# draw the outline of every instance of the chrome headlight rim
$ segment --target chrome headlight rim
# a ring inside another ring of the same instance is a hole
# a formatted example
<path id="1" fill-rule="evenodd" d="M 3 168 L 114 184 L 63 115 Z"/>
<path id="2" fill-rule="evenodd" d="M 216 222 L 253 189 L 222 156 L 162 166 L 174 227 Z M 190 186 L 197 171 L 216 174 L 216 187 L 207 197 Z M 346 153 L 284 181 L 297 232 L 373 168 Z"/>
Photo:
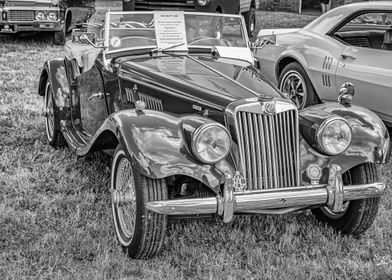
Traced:
<path id="1" fill-rule="evenodd" d="M 35 14 L 35 20 L 39 21 L 43 21 L 47 20 L 47 14 L 43 11 L 36 11 Z M 42 15 L 42 17 L 39 17 L 39 15 Z"/>
<path id="2" fill-rule="evenodd" d="M 338 116 L 334 116 L 327 119 L 323 121 L 319 128 L 318 127 L 316 137 L 318 145 L 318 146 L 321 150 L 321 151 L 327 155 L 334 156 L 339 155 L 345 152 L 350 146 L 352 142 L 352 128 L 348 121 L 347 120 L 343 118 Z M 323 145 L 322 139 L 322 135 L 326 127 L 335 121 L 341 121 L 345 123 L 348 127 L 350 131 L 350 141 L 345 149 L 339 152 L 335 153 L 332 152 L 327 150 Z"/>
<path id="3" fill-rule="evenodd" d="M 58 15 L 57 11 L 49 11 L 46 16 L 47 18 L 47 20 L 53 21 L 57 21 L 58 19 Z M 54 18 L 51 18 L 51 15 L 54 15 Z"/>
<path id="4" fill-rule="evenodd" d="M 198 127 L 192 134 L 191 140 L 191 144 L 192 152 L 196 159 L 204 163 L 209 164 L 214 164 L 222 160 L 228 156 L 231 150 L 232 146 L 232 141 L 231 136 L 227 128 L 224 126 L 218 123 L 206 123 L 208 124 L 203 124 Z M 212 127 L 218 127 L 224 131 L 225 131 L 230 142 L 229 146 L 226 152 L 226 153 L 219 157 L 219 159 L 213 161 L 209 161 L 201 157 L 197 151 L 197 147 L 196 146 L 198 142 L 198 141 L 202 135 L 202 133 Z"/>
<path id="5" fill-rule="evenodd" d="M 198 5 L 204 7 L 206 7 L 210 2 L 210 0 L 197 0 Z"/>

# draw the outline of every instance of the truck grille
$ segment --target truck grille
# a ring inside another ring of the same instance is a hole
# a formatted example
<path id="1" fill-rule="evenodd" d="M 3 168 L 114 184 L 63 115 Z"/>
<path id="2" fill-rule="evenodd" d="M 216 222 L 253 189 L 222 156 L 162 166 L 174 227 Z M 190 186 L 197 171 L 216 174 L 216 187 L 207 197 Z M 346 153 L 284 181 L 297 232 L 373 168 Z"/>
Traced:
<path id="1" fill-rule="evenodd" d="M 34 11 L 24 10 L 10 10 L 9 13 L 9 21 L 14 22 L 33 22 L 34 20 Z"/>
<path id="2" fill-rule="evenodd" d="M 297 110 L 295 108 L 271 115 L 251 112 L 238 111 L 236 114 L 236 120 L 241 160 L 244 168 L 243 173 L 247 181 L 247 186 L 248 190 L 260 190 L 281 188 L 299 185 L 299 152 L 298 117 Z"/>
<path id="3" fill-rule="evenodd" d="M 176 10 L 191 11 L 195 11 L 195 5 L 193 0 L 183 0 L 161 1 L 154 0 L 146 1 L 140 0 L 135 2 L 135 10 Z"/>

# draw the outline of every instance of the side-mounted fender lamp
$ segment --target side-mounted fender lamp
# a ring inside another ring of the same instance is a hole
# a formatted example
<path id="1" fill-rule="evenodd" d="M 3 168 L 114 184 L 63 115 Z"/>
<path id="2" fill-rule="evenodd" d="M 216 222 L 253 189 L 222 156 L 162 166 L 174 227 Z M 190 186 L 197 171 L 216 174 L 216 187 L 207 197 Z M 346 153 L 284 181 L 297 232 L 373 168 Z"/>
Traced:
<path id="1" fill-rule="evenodd" d="M 337 101 L 341 104 L 345 105 L 353 103 L 352 102 L 352 100 L 355 93 L 355 88 L 353 84 L 349 82 L 346 82 L 339 88 L 338 97 Z"/>

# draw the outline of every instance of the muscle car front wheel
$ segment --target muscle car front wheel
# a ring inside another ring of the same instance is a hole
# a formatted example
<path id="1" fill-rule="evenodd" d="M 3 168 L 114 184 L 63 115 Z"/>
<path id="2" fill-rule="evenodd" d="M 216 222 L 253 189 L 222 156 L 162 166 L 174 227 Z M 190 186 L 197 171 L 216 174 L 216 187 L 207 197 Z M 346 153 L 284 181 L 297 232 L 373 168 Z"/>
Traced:
<path id="1" fill-rule="evenodd" d="M 379 202 L 379 197 L 356 200 L 344 203 L 344 210 L 339 213 L 335 213 L 325 206 L 321 208 L 312 210 L 313 213 L 318 220 L 326 223 L 338 231 L 346 234 L 359 235 L 366 231 L 372 224 L 377 214 Z M 364 184 L 376 182 L 378 181 L 377 166 L 372 163 L 363 163 L 353 168 L 344 174 L 343 175 L 344 184 Z"/>
<path id="2" fill-rule="evenodd" d="M 66 142 L 63 135 L 62 135 L 61 131 L 55 129 L 55 119 L 54 106 L 53 91 L 49 79 L 46 83 L 45 90 L 45 121 L 46 133 L 46 137 L 50 145 L 54 147 L 55 148 L 62 148 L 67 146 Z"/>
<path id="3" fill-rule="evenodd" d="M 279 77 L 279 89 L 282 93 L 296 104 L 299 109 L 302 109 L 309 106 L 314 105 L 319 103 L 319 99 L 307 74 L 303 67 L 297 62 L 293 62 L 285 66 Z"/>
<path id="4" fill-rule="evenodd" d="M 165 236 L 167 224 L 167 216 L 151 212 L 146 209 L 145 204 L 149 201 L 164 200 L 168 199 L 167 185 L 164 179 L 154 180 L 146 177 L 139 173 L 132 165 L 130 161 L 127 157 L 121 145 L 116 148 L 113 159 L 111 178 L 112 212 L 116 231 L 118 239 L 124 251 L 130 257 L 138 259 L 152 258 L 159 252 Z"/>

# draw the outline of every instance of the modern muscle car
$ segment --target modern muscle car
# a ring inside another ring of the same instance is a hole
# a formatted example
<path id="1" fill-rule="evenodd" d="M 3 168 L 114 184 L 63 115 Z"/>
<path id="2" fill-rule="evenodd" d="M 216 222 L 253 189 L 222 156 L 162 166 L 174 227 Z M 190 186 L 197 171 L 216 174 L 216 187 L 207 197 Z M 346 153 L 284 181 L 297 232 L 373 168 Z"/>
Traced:
<path id="1" fill-rule="evenodd" d="M 260 60 L 261 72 L 269 79 L 274 82 L 285 95 L 296 102 L 297 106 L 301 108 L 315 104 L 320 100 L 331 101 L 335 99 L 338 88 L 344 82 L 351 82 L 355 85 L 357 94 L 353 102 L 369 108 L 378 114 L 388 125 L 392 125 L 392 112 L 391 108 L 392 94 L 392 2 L 371 1 L 346 5 L 334 9 L 316 19 L 302 29 L 289 29 L 261 30 L 257 41 L 265 46 L 256 52 L 256 57 Z"/>
<path id="2" fill-rule="evenodd" d="M 253 65 L 254 61 L 243 18 L 238 15 L 211 14 L 186 12 L 108 12 L 104 25 L 90 25 L 89 30 L 73 32 L 73 40 L 65 44 L 66 56 L 50 59 L 44 64 L 38 92 L 45 100 L 46 134 L 49 144 L 57 148 L 68 146 L 79 156 L 84 156 L 93 151 L 103 151 L 113 156 L 110 187 L 113 219 L 118 240 L 129 256 L 135 258 L 152 258 L 159 250 L 164 239 L 168 217 L 219 216 L 226 223 L 231 222 L 235 213 L 282 214 L 311 208 L 316 218 L 344 233 L 358 235 L 369 228 L 376 216 L 380 196 L 386 187 L 377 176 L 378 164 L 384 163 L 389 155 L 389 135 L 382 121 L 373 113 L 365 108 L 349 104 L 353 94 L 352 85 L 344 86 L 338 102 L 325 103 L 299 111 L 296 105 L 277 90 Z"/>
<path id="3" fill-rule="evenodd" d="M 22 32 L 43 31 L 49 31 L 54 33 L 54 44 L 64 44 L 66 40 L 66 34 L 76 26 L 86 22 L 95 12 L 95 0 L 8 0 L 0 0 L 0 34 L 13 34 Z"/>

